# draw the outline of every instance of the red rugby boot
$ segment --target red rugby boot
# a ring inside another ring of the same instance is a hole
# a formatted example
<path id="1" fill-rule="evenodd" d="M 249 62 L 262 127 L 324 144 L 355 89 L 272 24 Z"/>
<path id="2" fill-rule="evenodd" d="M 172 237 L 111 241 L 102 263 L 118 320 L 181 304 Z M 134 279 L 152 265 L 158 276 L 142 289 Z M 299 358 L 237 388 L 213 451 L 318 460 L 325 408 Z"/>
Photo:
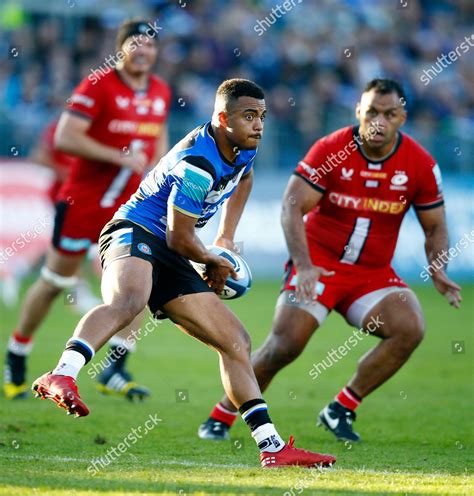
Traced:
<path id="1" fill-rule="evenodd" d="M 88 416 L 89 410 L 86 405 L 82 402 L 74 379 L 70 376 L 56 375 L 48 372 L 34 381 L 32 388 L 36 393 L 36 397 L 40 397 L 43 399 L 49 399 L 56 403 L 61 408 L 66 409 L 68 416 L 73 414 L 77 417 Z"/>
<path id="2" fill-rule="evenodd" d="M 325 467 L 332 466 L 336 461 L 335 456 L 321 454 L 293 447 L 294 439 L 291 435 L 289 441 L 281 451 L 277 452 L 262 452 L 260 455 L 261 464 L 263 468 L 274 468 L 286 466 L 318 467 L 316 466 Z"/>

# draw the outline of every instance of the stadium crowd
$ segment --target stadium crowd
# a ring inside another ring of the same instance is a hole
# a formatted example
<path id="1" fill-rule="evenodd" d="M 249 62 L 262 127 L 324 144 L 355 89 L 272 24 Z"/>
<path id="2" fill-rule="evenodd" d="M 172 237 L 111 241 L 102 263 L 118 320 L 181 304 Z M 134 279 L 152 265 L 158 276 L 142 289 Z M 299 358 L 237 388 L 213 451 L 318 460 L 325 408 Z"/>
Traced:
<path id="1" fill-rule="evenodd" d="M 411 115 L 407 129 L 435 154 L 443 165 L 452 169 L 473 170 L 468 158 L 473 147 L 473 138 L 469 132 L 474 122 L 474 66 L 471 46 L 455 62 L 436 72 L 427 70 L 436 65 L 437 58 L 455 49 L 466 39 L 474 43 L 469 21 L 474 13 L 474 4 L 469 0 L 414 0 L 382 2 L 374 0 L 296 0 L 287 2 L 271 0 L 201 0 L 197 2 L 145 0 L 142 12 L 161 25 L 161 51 L 157 72 L 172 85 L 174 93 L 174 118 L 171 122 L 171 139 L 208 117 L 216 87 L 226 77 L 245 77 L 255 80 L 265 89 L 270 112 L 265 146 L 277 148 L 274 166 L 293 166 L 301 151 L 318 137 L 346 123 L 363 84 L 372 77 L 385 76 L 403 81 L 408 95 L 407 107 Z M 121 15 L 120 10 L 94 11 L 92 2 L 87 1 L 89 15 L 68 11 L 66 15 L 21 11 L 6 2 L 0 24 L 0 131 L 5 138 L 0 149 L 0 155 L 25 155 L 45 124 L 57 115 L 79 79 L 101 65 L 106 57 L 114 53 L 114 31 Z M 435 76 L 421 80 L 425 70 Z"/>

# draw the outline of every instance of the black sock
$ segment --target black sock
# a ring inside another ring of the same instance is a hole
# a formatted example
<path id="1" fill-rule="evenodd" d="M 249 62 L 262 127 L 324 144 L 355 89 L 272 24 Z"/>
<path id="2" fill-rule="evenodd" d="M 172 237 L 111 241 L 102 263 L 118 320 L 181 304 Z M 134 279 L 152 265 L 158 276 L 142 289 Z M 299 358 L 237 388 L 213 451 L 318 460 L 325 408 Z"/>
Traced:
<path id="1" fill-rule="evenodd" d="M 129 354 L 129 352 L 124 346 L 120 345 L 111 345 L 108 353 L 110 360 L 111 364 L 110 366 L 118 370 L 123 370 L 125 366 L 126 361 Z"/>
<path id="2" fill-rule="evenodd" d="M 10 382 L 16 385 L 20 385 L 25 382 L 26 368 L 26 356 L 18 355 L 11 351 L 7 351 L 7 360 L 6 360 L 8 367 L 6 373 L 12 375 L 9 377 L 5 377 L 5 382 Z"/>
<path id="3" fill-rule="evenodd" d="M 266 402 L 262 399 L 256 399 L 245 402 L 239 409 L 243 419 L 247 424 L 250 428 L 252 432 L 262 425 L 269 423 L 272 423 L 271 419 L 268 413 Z"/>
<path id="4" fill-rule="evenodd" d="M 86 365 L 92 358 L 94 353 L 87 345 L 80 341 L 73 338 L 67 342 L 65 349 L 71 351 L 75 351 L 79 353 L 83 356 L 85 360 Z"/>

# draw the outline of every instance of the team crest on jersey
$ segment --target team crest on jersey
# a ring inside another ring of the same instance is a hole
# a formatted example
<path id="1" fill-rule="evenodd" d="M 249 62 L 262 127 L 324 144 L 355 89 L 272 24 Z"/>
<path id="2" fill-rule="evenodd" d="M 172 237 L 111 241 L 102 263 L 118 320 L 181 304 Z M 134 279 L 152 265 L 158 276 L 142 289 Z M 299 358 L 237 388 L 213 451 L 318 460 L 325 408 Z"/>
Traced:
<path id="1" fill-rule="evenodd" d="M 353 172 L 354 174 L 354 169 L 347 169 L 344 167 L 343 166 L 342 171 L 341 179 L 346 180 L 352 180 Z"/>
<path id="2" fill-rule="evenodd" d="M 141 252 L 147 255 L 151 255 L 152 253 L 151 248 L 145 243 L 139 243 L 137 247 Z"/>
<path id="3" fill-rule="evenodd" d="M 407 183 L 409 178 L 408 177 L 404 171 L 396 171 L 396 174 L 392 177 L 391 182 L 390 189 L 393 190 L 407 190 L 406 182 Z"/>
<path id="4" fill-rule="evenodd" d="M 153 114 L 158 115 L 164 115 L 166 106 L 165 101 L 161 98 L 158 98 L 154 99 L 152 107 L 153 107 Z"/>
<path id="5" fill-rule="evenodd" d="M 130 104 L 130 99 L 127 97 L 123 97 L 119 95 L 117 95 L 115 99 L 117 106 L 122 109 L 127 109 Z"/>

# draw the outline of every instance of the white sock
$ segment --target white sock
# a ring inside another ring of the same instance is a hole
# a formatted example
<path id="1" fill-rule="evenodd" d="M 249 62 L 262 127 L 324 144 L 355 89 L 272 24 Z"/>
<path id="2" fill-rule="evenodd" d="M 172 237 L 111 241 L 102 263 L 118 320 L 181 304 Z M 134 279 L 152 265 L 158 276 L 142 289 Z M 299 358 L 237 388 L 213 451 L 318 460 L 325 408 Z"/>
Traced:
<path id="1" fill-rule="evenodd" d="M 70 376 L 76 379 L 80 370 L 85 364 L 85 357 L 80 353 L 76 351 L 72 350 L 65 350 L 62 355 L 55 369 L 53 370 L 52 374 L 59 375 Z"/>
<path id="2" fill-rule="evenodd" d="M 280 451 L 285 447 L 285 443 L 276 430 L 274 424 L 270 423 L 262 425 L 252 432 L 252 436 L 255 440 L 261 452 L 276 452 Z"/>
<path id="3" fill-rule="evenodd" d="M 8 344 L 7 349 L 11 352 L 16 355 L 23 356 L 28 356 L 32 350 L 33 344 L 33 340 L 31 337 L 26 343 L 23 339 L 21 343 L 17 338 L 14 333 L 10 338 Z"/>

